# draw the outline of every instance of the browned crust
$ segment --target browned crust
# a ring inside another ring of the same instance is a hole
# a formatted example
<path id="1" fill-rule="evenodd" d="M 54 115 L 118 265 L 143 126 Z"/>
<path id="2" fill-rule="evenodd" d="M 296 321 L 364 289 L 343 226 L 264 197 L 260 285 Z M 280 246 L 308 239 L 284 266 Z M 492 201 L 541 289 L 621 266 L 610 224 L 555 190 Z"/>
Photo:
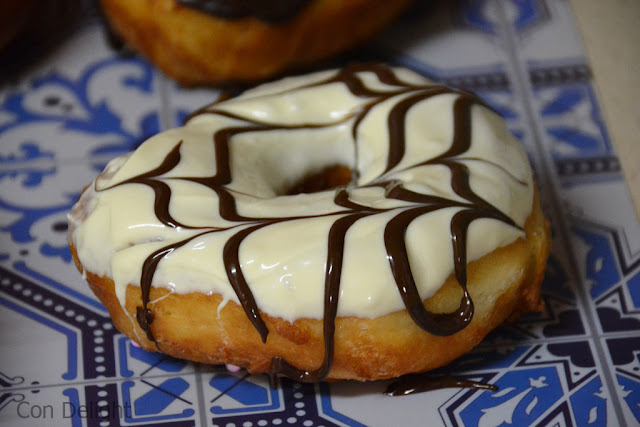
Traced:
<path id="1" fill-rule="evenodd" d="M 293 19 L 278 25 L 265 23 L 254 18 L 227 20 L 210 16 L 176 4 L 176 0 L 101 0 L 104 12 L 113 29 L 133 48 L 151 59 L 159 68 L 179 82 L 186 85 L 254 81 L 271 77 L 293 66 L 308 64 L 328 57 L 355 46 L 368 38 L 399 15 L 410 4 L 412 0 L 331 0 L 313 1 Z"/>
<path id="2" fill-rule="evenodd" d="M 507 321 L 512 321 L 525 312 L 542 310 L 540 287 L 550 247 L 549 226 L 540 209 L 536 196 L 533 210 L 525 225 L 526 236 L 468 265 L 468 288 L 475 305 L 475 314 L 471 323 L 462 331 L 450 337 L 438 337 L 425 332 L 416 325 L 405 310 L 373 319 L 346 317 L 336 319 L 335 354 L 329 379 L 348 379 L 367 380 L 389 378 L 409 373 L 426 371 L 445 365 L 474 347 L 492 330 Z M 299 368 L 312 369 L 319 367 L 324 355 L 322 320 L 300 319 L 293 323 L 261 313 L 270 331 L 266 344 L 262 343 L 258 334 L 240 306 L 230 301 L 218 312 L 221 296 L 196 293 L 167 295 L 167 289 L 151 290 L 151 301 L 158 300 L 150 305 L 155 319 L 151 326 L 159 350 L 175 357 L 213 364 L 230 363 L 244 367 L 253 373 L 266 372 L 273 357 L 280 356 Z M 134 318 L 135 309 L 141 305 L 141 292 L 138 286 L 128 286 L 126 294 L 126 313 L 114 294 L 114 281 L 86 272 L 87 280 L 92 290 L 108 309 L 117 328 L 149 351 L 156 351 L 156 345 L 147 339 Z M 434 296 L 425 301 L 426 308 L 434 313 L 454 311 L 460 301 L 461 291 L 451 276 Z M 83 272 L 73 244 L 72 253 L 77 266 Z"/>

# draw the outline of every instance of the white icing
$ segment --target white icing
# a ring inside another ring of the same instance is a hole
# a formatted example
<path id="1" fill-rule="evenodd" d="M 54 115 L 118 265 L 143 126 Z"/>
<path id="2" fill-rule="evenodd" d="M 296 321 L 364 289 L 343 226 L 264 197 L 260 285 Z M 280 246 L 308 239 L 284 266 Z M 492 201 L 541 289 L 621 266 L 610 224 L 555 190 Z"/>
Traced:
<path id="1" fill-rule="evenodd" d="M 334 204 L 335 190 L 284 197 L 282 193 L 309 174 L 340 163 L 359 171 L 358 181 L 349 188 L 350 201 L 388 211 L 358 220 L 347 231 L 338 309 L 338 316 L 378 317 L 404 308 L 386 256 L 383 231 L 389 220 L 413 205 L 409 202 L 385 198 L 385 189 L 378 187 L 360 188 L 385 172 L 389 150 L 388 114 L 392 108 L 415 92 L 396 95 L 376 105 L 359 124 L 355 142 L 351 133 L 356 115 L 373 99 L 354 96 L 342 82 L 317 87 L 304 87 L 333 77 L 335 70 L 265 84 L 234 99 L 209 106 L 209 113 L 198 115 L 182 128 L 166 131 L 148 140 L 135 152 L 114 160 L 87 190 L 70 216 L 73 243 L 85 269 L 95 274 L 112 277 L 121 303 L 127 283 L 139 286 L 142 264 L 152 253 L 175 243 L 194 238 L 160 260 L 152 286 L 165 287 L 176 293 L 219 293 L 225 301 L 239 302 L 225 271 L 222 249 L 233 235 L 257 222 L 237 222 L 221 219 L 217 193 L 205 186 L 175 177 L 205 177 L 217 174 L 213 138 L 215 132 L 228 127 L 247 126 L 251 120 L 270 125 L 337 124 L 331 127 L 245 132 L 232 137 L 229 150 L 232 181 L 226 187 L 235 198 L 237 213 L 252 218 L 312 216 L 312 218 L 281 221 L 253 232 L 241 243 L 239 253 L 242 271 L 261 311 L 288 320 L 323 317 L 324 284 L 329 230 L 337 219 L 346 215 L 346 208 Z M 532 175 L 525 153 L 497 115 L 481 105 L 472 106 L 472 145 L 458 160 L 471 170 L 470 188 L 522 227 L 531 210 L 533 195 Z M 408 111 L 405 124 L 406 154 L 384 179 L 404 181 L 404 187 L 415 192 L 465 201 L 450 188 L 451 171 L 444 165 L 413 166 L 447 151 L 453 136 L 453 105 L 459 94 L 445 94 L 423 100 Z M 460 207 L 441 209 L 416 218 L 407 229 L 405 241 L 414 279 L 422 299 L 434 294 L 454 269 L 449 222 Z M 151 187 L 140 183 L 118 184 L 158 167 L 180 141 L 180 163 L 159 179 L 171 188 L 170 215 L 184 227 L 171 228 L 163 224 L 154 214 L 154 193 Z M 481 219 L 473 222 L 468 235 L 468 261 L 475 260 L 523 235 L 520 230 L 497 220 Z M 399 88 L 381 83 L 373 72 L 363 72 L 360 79 L 370 88 L 389 92 Z M 405 69 L 395 69 L 396 76 L 411 84 L 429 84 L 425 79 Z M 230 118 L 215 111 L 248 118 Z"/>

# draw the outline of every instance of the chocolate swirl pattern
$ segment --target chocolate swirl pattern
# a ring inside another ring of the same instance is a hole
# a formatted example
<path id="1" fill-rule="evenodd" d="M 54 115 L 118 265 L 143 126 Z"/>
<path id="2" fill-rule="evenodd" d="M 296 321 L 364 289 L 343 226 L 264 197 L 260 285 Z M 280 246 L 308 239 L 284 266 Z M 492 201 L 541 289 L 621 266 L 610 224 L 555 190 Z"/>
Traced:
<path id="1" fill-rule="evenodd" d="M 519 237 L 532 203 L 532 177 L 526 158 L 504 129 L 489 106 L 470 93 L 434 85 L 407 71 L 379 65 L 355 65 L 346 68 L 259 87 L 236 98 L 206 107 L 190 116 L 184 134 L 168 131 L 140 155 L 117 161 L 116 171 L 98 178 L 88 198 L 133 197 L 118 193 L 147 191 L 138 203 L 153 208 L 153 214 L 143 219 L 128 218 L 126 228 L 157 229 L 154 236 L 144 233 L 127 241 L 128 258 L 144 260 L 138 276 L 143 298 L 136 319 L 151 341 L 154 316 L 149 297 L 151 286 L 165 286 L 174 292 L 188 292 L 172 272 L 186 262 L 179 259 L 171 266 L 178 254 L 188 257 L 208 246 L 219 249 L 203 251 L 216 257 L 207 262 L 223 267 L 224 276 L 211 278 L 217 283 L 226 281 L 234 294 L 225 293 L 218 288 L 198 289 L 202 292 L 218 292 L 240 304 L 264 343 L 270 334 L 260 312 L 295 320 L 300 315 L 277 311 L 280 295 L 294 295 L 301 281 L 284 264 L 277 280 L 255 273 L 269 271 L 269 258 L 254 255 L 291 229 L 325 230 L 326 244 L 315 243 L 322 255 L 317 267 L 307 267 L 304 259 L 299 266 L 301 280 L 313 273 L 321 295 L 325 355 L 322 365 L 314 370 L 299 369 L 278 356 L 271 361 L 271 378 L 282 375 L 302 381 L 319 381 L 331 371 L 336 317 L 342 315 L 376 316 L 385 312 L 354 313 L 352 296 L 365 291 L 364 306 L 377 290 L 375 283 L 367 295 L 367 275 L 357 292 L 345 288 L 352 282 L 359 235 L 379 243 L 376 271 L 383 267 L 395 285 L 395 296 L 387 288 L 380 298 L 392 301 L 387 312 L 406 308 L 414 322 L 431 335 L 449 336 L 463 329 L 471 321 L 475 307 L 466 287 L 468 258 L 476 258 Z M 345 164 L 355 172 L 351 184 L 309 195 L 286 196 L 286 189 L 302 177 L 290 160 L 300 148 L 288 142 L 298 137 L 310 140 L 299 144 L 315 147 L 307 160 L 314 172 L 335 164 Z M 450 313 L 429 313 L 422 302 L 438 289 L 424 283 L 440 284 L 452 271 L 463 293 L 458 308 Z M 204 219 L 179 208 L 179 188 L 209 199 Z M 416 253 L 447 223 L 448 250 L 438 257 Z M 94 264 L 92 271 L 111 269 L 121 299 L 127 283 L 136 283 L 130 274 L 118 274 L 118 259 L 107 267 Z M 259 171 L 272 170 L 272 164 L 285 170 L 277 180 Z M 252 149 L 258 153 L 282 153 L 285 159 L 271 164 L 268 155 L 251 154 Z M 78 255 L 91 270 L 92 256 L 81 249 Z M 432 135 L 423 135 L 423 127 L 436 123 L 439 130 Z M 482 141 L 494 137 L 507 141 L 497 148 Z M 264 286 L 277 287 L 279 293 L 269 301 Z M 496 196 L 495 186 L 507 187 L 507 199 Z M 443 106 L 450 107 L 435 118 L 429 115 Z M 73 235 L 77 247 L 82 248 L 83 235 Z M 197 156 L 202 166 L 189 167 Z M 255 162 L 257 172 L 243 166 Z M 270 113 L 284 110 L 284 117 Z M 309 316 L 317 316 L 317 311 L 308 310 Z"/>

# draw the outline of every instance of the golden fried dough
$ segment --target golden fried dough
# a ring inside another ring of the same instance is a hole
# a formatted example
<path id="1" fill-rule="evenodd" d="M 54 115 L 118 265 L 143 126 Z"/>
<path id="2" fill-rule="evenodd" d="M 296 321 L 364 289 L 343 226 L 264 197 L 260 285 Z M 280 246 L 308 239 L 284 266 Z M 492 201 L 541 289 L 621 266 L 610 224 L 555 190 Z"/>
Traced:
<path id="1" fill-rule="evenodd" d="M 355 46 L 367 39 L 398 16 L 412 2 L 408 0 L 387 1 L 383 0 L 314 0 L 291 19 L 276 23 L 264 22 L 255 18 L 225 19 L 211 15 L 177 4 L 176 0 L 101 0 L 105 15 L 113 29 L 131 47 L 149 58 L 168 75 L 184 85 L 255 81 L 272 77 L 288 69 L 305 65 L 325 59 Z"/>

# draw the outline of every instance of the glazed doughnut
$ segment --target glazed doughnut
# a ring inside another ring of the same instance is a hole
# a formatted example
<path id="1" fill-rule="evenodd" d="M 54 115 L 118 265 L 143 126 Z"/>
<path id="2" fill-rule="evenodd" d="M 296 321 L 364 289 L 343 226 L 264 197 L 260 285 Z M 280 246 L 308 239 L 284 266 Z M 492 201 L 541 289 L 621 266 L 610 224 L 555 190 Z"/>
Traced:
<path id="1" fill-rule="evenodd" d="M 301 0 L 289 1 L 185 0 L 101 0 L 104 13 L 111 27 L 130 47 L 146 56 L 168 75 L 185 85 L 254 81 L 271 77 L 289 68 L 303 66 L 329 57 L 353 47 L 366 40 L 405 10 L 412 0 Z"/>
<path id="2" fill-rule="evenodd" d="M 239 365 L 254 373 L 267 372 L 306 381 L 345 378 L 363 380 L 387 378 L 438 368 L 473 348 L 489 331 L 527 311 L 541 310 L 540 286 L 549 250 L 549 234 L 526 155 L 497 113 L 471 93 L 435 85 L 409 70 L 373 64 L 292 77 L 256 87 L 235 98 L 217 102 L 194 113 L 183 127 L 155 135 L 131 154 L 113 160 L 82 195 L 70 215 L 70 240 L 75 262 L 110 313 L 117 328 L 146 349 L 206 363 Z"/>

